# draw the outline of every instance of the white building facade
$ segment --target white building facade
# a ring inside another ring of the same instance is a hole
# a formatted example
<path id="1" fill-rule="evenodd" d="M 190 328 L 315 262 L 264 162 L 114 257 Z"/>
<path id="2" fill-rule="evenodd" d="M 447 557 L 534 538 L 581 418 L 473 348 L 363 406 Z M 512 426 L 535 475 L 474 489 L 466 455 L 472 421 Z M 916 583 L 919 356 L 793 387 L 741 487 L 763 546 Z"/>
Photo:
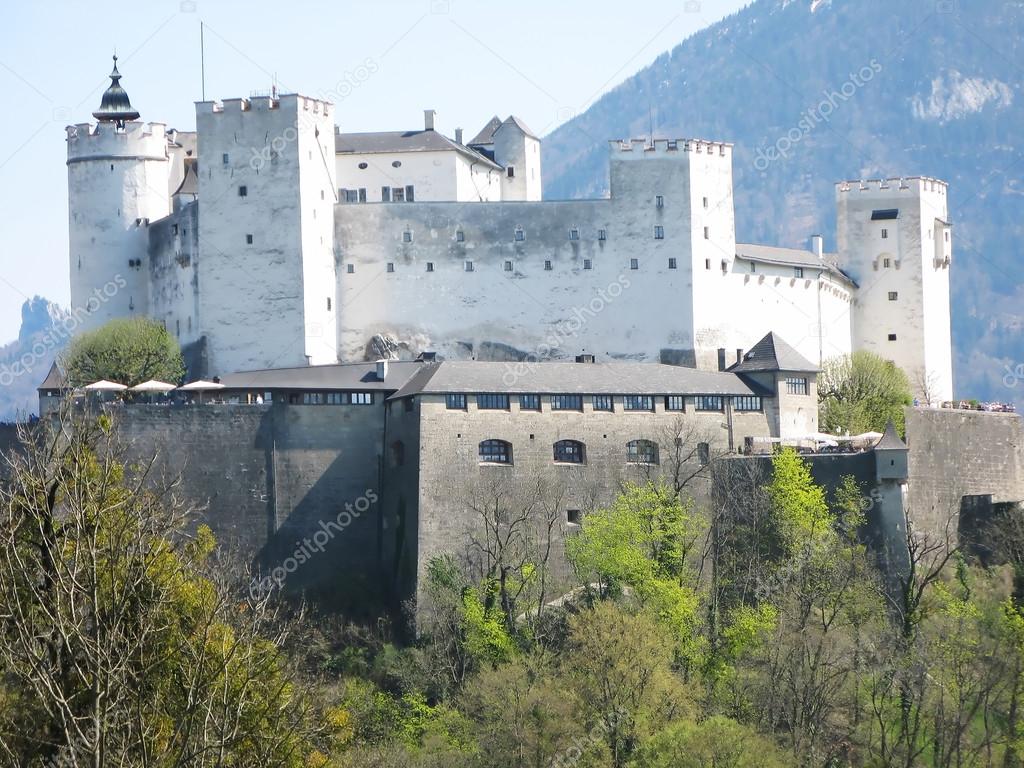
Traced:
<path id="1" fill-rule="evenodd" d="M 838 226 L 837 253 L 826 253 L 820 236 L 805 250 L 736 243 L 731 144 L 697 139 L 612 141 L 609 145 L 610 195 L 599 200 L 543 201 L 540 140 L 516 117 L 494 118 L 469 142 L 439 133 L 433 111 L 425 111 L 423 130 L 361 134 L 340 133 L 330 103 L 296 94 L 197 103 L 197 133 L 185 134 L 138 121 L 125 93 L 109 91 L 116 110 L 100 108 L 99 124 L 68 127 L 72 302 L 78 308 L 111 279 L 125 284 L 90 314 L 89 328 L 115 316 L 146 315 L 159 319 L 182 343 L 191 370 L 203 376 L 252 369 L 415 356 L 429 350 L 448 358 L 507 361 L 511 365 L 590 354 L 600 360 L 652 361 L 722 370 L 772 331 L 815 365 L 856 349 L 870 349 L 903 366 L 920 396 L 934 402 L 952 398 L 949 304 L 950 229 L 945 184 L 930 178 L 841 183 L 837 188 Z"/>

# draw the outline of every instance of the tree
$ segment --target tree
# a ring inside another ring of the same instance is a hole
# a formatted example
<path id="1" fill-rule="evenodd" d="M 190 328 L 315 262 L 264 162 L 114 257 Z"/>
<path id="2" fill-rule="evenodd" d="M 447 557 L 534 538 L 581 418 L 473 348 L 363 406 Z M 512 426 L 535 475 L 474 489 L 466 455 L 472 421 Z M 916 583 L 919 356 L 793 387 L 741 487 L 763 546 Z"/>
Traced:
<path id="1" fill-rule="evenodd" d="M 674 723 L 652 737 L 639 751 L 637 757 L 629 766 L 637 768 L 727 768 L 785 768 L 796 764 L 794 757 L 786 753 L 768 738 L 757 733 L 754 729 L 722 716 L 713 716 L 702 722 L 682 721 Z"/>
<path id="2" fill-rule="evenodd" d="M 175 384 L 181 382 L 185 372 L 181 350 L 176 340 L 161 324 L 147 318 L 126 318 L 112 320 L 96 330 L 81 335 L 74 339 L 65 355 L 64 366 L 69 382 L 74 386 L 82 386 L 103 379 L 131 386 L 153 379 Z"/>
<path id="3" fill-rule="evenodd" d="M 906 374 L 893 363 L 869 351 L 859 350 L 848 356 L 839 357 L 826 361 L 818 378 L 818 391 L 821 428 L 828 432 L 858 434 L 869 431 L 882 432 L 891 418 L 901 435 L 904 430 L 904 407 L 912 403 L 910 385 Z"/>
<path id="4" fill-rule="evenodd" d="M 21 766 L 70 765 L 109 768 L 131 765 L 206 767 L 232 765 L 301 766 L 312 753 L 315 734 L 312 711 L 281 650 L 287 634 L 275 630 L 274 614 L 267 602 L 238 599 L 213 567 L 214 537 L 205 527 L 191 534 L 190 511 L 174 502 L 170 489 L 157 487 L 148 466 L 125 465 L 108 417 L 77 420 L 63 412 L 57 422 L 22 431 L 22 452 L 7 458 L 7 478 L 0 487 L 0 666 L 4 671 L 0 701 L 0 757 Z"/>

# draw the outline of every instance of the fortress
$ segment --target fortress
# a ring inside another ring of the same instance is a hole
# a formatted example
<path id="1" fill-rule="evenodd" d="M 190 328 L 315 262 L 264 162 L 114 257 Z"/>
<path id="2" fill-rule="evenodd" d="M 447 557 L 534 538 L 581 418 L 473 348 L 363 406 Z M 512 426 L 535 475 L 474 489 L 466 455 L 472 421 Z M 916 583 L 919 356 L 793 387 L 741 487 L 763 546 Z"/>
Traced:
<path id="1" fill-rule="evenodd" d="M 72 311 L 86 314 L 85 330 L 117 317 L 140 315 L 160 320 L 181 342 L 193 377 L 248 370 L 414 357 L 428 349 L 450 360 L 517 361 L 592 355 L 599 361 L 658 362 L 721 371 L 772 331 L 813 364 L 862 348 L 874 351 L 903 367 L 923 402 L 952 400 L 949 292 L 951 233 L 946 183 L 925 177 L 838 183 L 836 253 L 827 252 L 819 235 L 803 250 L 735 242 L 731 144 L 697 139 L 610 141 L 610 195 L 602 200 L 543 200 L 541 142 L 518 118 L 493 119 L 468 142 L 460 129 L 450 138 L 437 131 L 434 112 L 427 110 L 422 131 L 342 134 L 330 102 L 291 93 L 196 103 L 196 132 L 169 131 L 163 123 L 142 123 L 122 87 L 116 65 L 95 122 L 67 127 Z"/>

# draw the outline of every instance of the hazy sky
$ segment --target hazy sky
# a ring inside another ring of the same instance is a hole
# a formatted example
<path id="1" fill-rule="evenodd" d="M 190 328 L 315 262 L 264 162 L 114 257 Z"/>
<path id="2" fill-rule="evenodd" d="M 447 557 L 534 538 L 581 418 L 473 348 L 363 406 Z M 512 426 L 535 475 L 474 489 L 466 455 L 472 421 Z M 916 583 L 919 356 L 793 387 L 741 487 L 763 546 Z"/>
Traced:
<path id="1" fill-rule="evenodd" d="M 422 126 L 422 109 L 437 109 L 439 129 L 449 135 L 462 126 L 470 137 L 494 114 L 519 116 L 541 136 L 692 33 L 745 6 L 748 0 L 646 0 L 640 4 L 589 0 L 421 0 L 246 2 L 239 0 L 34 1 L 5 4 L 0 34 L 0 95 L 4 107 L 0 128 L 0 230 L 6 235 L 0 250 L 0 344 L 16 337 L 24 298 L 39 294 L 65 305 L 69 302 L 65 125 L 89 120 L 108 81 L 112 53 L 116 47 L 123 84 L 144 121 L 158 121 L 183 130 L 194 130 L 194 102 L 201 99 L 199 27 L 206 24 L 206 98 L 231 98 L 270 88 L 275 75 L 281 91 L 320 95 L 339 92 L 338 84 L 369 59 L 377 71 L 337 102 L 336 119 L 345 131 L 414 129 Z"/>

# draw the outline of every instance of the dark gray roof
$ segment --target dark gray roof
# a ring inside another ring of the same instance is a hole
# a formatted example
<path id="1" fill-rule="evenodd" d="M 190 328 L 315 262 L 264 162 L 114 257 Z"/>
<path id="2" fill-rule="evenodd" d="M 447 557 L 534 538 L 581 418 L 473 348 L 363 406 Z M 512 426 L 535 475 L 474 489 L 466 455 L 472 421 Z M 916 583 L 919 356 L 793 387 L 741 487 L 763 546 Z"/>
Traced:
<path id="1" fill-rule="evenodd" d="M 363 133 L 340 133 L 335 136 L 336 154 L 347 154 L 395 153 L 429 151 L 456 151 L 476 162 L 481 162 L 491 165 L 496 169 L 500 167 L 482 154 L 468 147 L 459 144 L 433 129 L 412 131 L 375 132 Z"/>
<path id="2" fill-rule="evenodd" d="M 504 122 L 502 125 L 514 125 L 520 129 L 526 135 L 533 138 L 537 138 L 535 134 L 528 128 L 522 120 L 514 115 L 510 115 Z"/>
<path id="3" fill-rule="evenodd" d="M 907 445 L 899 436 L 892 418 L 888 422 L 882 437 L 875 446 L 875 450 L 907 450 Z"/>
<path id="4" fill-rule="evenodd" d="M 469 143 L 470 146 L 477 145 L 488 145 L 493 143 L 493 136 L 497 129 L 501 126 L 502 121 L 496 114 L 480 131 Z"/>
<path id="5" fill-rule="evenodd" d="M 400 398 L 417 394 L 469 393 L 608 394 L 634 394 L 656 395 L 669 394 L 762 395 L 768 392 L 732 373 L 702 370 L 654 363 L 583 363 L 561 362 L 518 363 L 467 361 L 446 361 L 427 366 L 411 378 L 392 398 Z"/>
<path id="6" fill-rule="evenodd" d="M 847 275 L 833 263 L 837 258 L 837 254 L 827 253 L 823 255 L 824 261 L 820 260 L 815 253 L 807 250 L 787 248 L 754 244 L 746 244 L 736 243 L 736 256 L 744 260 L 788 266 L 812 268 L 820 268 L 824 267 L 826 271 L 852 286 L 856 286 L 855 281 Z"/>
<path id="7" fill-rule="evenodd" d="M 260 370 L 226 374 L 220 378 L 220 383 L 229 389 L 263 390 L 268 389 L 329 390 L 379 390 L 394 391 L 400 389 L 423 364 L 411 361 L 389 361 L 387 374 L 383 382 L 376 378 L 376 363 L 357 363 Z"/>
<path id="8" fill-rule="evenodd" d="M 51 366 L 44 381 L 36 388 L 40 390 L 62 390 L 67 388 L 67 381 L 65 376 L 55 361 Z"/>
<path id="9" fill-rule="evenodd" d="M 736 373 L 746 373 L 776 371 L 817 372 L 819 369 L 805 358 L 790 345 L 773 332 L 769 333 L 745 353 L 741 361 L 730 366 L 728 371 Z"/>

